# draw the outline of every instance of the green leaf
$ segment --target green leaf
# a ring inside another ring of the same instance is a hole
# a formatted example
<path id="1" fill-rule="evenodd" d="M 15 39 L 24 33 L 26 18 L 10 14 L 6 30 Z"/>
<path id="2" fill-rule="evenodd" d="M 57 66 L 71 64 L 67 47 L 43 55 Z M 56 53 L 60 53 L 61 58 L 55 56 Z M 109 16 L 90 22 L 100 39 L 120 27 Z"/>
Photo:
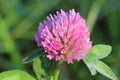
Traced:
<path id="1" fill-rule="evenodd" d="M 38 49 L 34 51 L 29 55 L 22 60 L 22 62 L 23 64 L 31 62 L 36 58 L 40 57 L 41 56 L 45 53 L 43 49 L 44 48 L 39 48 L 41 49 Z"/>
<path id="2" fill-rule="evenodd" d="M 43 68 L 42 70 L 41 63 L 41 62 L 39 58 L 36 58 L 33 62 L 33 68 L 36 75 L 38 79 L 38 80 L 42 79 L 41 76 L 41 75 L 45 76 L 46 74 L 45 70 Z"/>
<path id="3" fill-rule="evenodd" d="M 111 79 L 114 80 L 118 80 L 116 76 L 112 70 L 104 63 L 101 61 L 94 58 L 92 59 L 88 59 L 88 57 L 85 57 L 84 61 L 85 63 L 88 67 L 92 75 L 95 75 L 96 73 L 96 71 Z"/>
<path id="4" fill-rule="evenodd" d="M 93 46 L 91 50 L 89 56 L 90 54 L 93 58 L 94 57 L 98 59 L 101 59 L 107 57 L 110 53 L 112 49 L 111 46 L 107 45 L 98 44 L 98 45 Z"/>
<path id="5" fill-rule="evenodd" d="M 107 45 L 96 45 L 94 46 L 93 46 L 90 52 L 85 56 L 83 60 L 89 69 L 91 73 L 91 75 L 95 75 L 96 73 L 97 72 L 98 72 L 109 78 L 113 80 L 118 80 L 116 76 L 112 70 L 105 64 L 98 59 L 101 59 L 105 57 L 110 54 L 111 50 L 111 47 Z"/>
<path id="6" fill-rule="evenodd" d="M 43 79 L 47 79 L 51 77 L 48 76 L 49 74 L 53 64 L 53 60 L 49 60 L 48 57 L 47 59 L 45 55 L 39 58 L 36 58 L 33 62 L 33 68 L 36 75 L 38 79 L 39 80 Z"/>
<path id="7" fill-rule="evenodd" d="M 96 73 L 97 73 L 93 63 L 92 62 L 92 58 L 88 57 L 85 56 L 83 60 L 87 66 L 91 73 L 91 75 L 96 75 Z"/>
<path id="8" fill-rule="evenodd" d="M 92 62 L 94 67 L 96 70 L 97 71 L 107 77 L 113 80 L 118 80 L 116 76 L 112 70 L 104 63 L 99 60 L 95 60 Z"/>
<path id="9" fill-rule="evenodd" d="M 36 80 L 34 78 L 27 73 L 23 71 L 19 70 L 10 70 L 12 71 L 8 71 L 0 73 L 0 80 Z"/>

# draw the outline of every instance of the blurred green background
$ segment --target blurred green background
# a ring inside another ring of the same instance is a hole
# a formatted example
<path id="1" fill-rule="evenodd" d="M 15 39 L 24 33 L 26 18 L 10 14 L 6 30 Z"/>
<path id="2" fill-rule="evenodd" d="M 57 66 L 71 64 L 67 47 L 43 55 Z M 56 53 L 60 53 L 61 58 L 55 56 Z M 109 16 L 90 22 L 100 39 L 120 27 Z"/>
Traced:
<path id="1" fill-rule="evenodd" d="M 89 25 L 91 33 L 91 40 L 93 41 L 93 45 L 96 44 L 107 44 L 111 45 L 113 49 L 111 53 L 107 58 L 103 59 L 103 61 L 109 65 L 116 74 L 119 79 L 120 79 L 120 34 L 119 36 L 120 28 L 120 0 L 0 0 L 0 72 L 13 69 L 21 69 L 25 70 L 33 75 L 34 75 L 31 64 L 24 64 L 26 65 L 21 64 L 21 60 L 31 52 L 36 49 L 38 48 L 34 38 L 34 36 L 37 30 L 39 23 L 46 19 L 46 18 L 50 13 L 54 14 L 57 11 L 61 9 L 67 11 L 70 9 L 75 9 L 75 11 L 79 12 L 81 16 L 87 20 L 87 24 Z M 110 80 L 98 73 L 94 76 L 91 76 L 89 71 L 88 69 L 82 61 L 79 62 L 74 62 L 74 64 L 69 64 L 69 65 L 65 63 L 62 70 L 60 77 L 61 77 L 61 80 Z"/>

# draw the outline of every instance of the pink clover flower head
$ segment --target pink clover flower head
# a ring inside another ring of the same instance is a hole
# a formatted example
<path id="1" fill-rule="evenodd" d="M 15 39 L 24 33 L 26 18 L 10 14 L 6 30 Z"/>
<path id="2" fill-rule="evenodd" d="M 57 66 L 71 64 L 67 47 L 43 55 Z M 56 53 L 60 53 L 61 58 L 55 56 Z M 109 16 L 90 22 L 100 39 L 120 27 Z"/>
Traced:
<path id="1" fill-rule="evenodd" d="M 58 60 L 56 61 L 62 60 L 67 61 L 69 63 L 73 63 L 73 60 L 77 60 L 79 61 L 87 54 L 90 49 L 92 45 L 92 42 L 90 40 L 90 33 L 84 19 L 79 15 L 79 13 L 74 11 L 74 9 L 70 10 L 68 11 L 70 12 L 66 12 L 61 9 L 61 11 L 59 12 L 57 11 L 55 15 L 51 15 L 51 13 L 49 17 L 47 17 L 47 20 L 42 23 L 39 24 L 38 30 L 36 34 L 35 33 L 35 38 L 37 42 L 37 45 L 40 46 L 44 47 L 45 51 L 46 53 L 47 51 L 47 56 L 50 60 L 53 59 Z"/>

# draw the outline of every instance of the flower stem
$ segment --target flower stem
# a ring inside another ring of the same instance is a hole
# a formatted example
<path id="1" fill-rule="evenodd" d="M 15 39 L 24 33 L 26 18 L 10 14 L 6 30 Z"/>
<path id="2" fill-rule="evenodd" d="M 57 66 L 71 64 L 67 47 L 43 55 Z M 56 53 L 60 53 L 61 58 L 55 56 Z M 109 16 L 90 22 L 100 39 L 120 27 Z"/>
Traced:
<path id="1" fill-rule="evenodd" d="M 57 66 L 53 74 L 53 80 L 58 80 L 59 73 L 62 66 L 63 61 L 60 61 L 57 65 Z"/>

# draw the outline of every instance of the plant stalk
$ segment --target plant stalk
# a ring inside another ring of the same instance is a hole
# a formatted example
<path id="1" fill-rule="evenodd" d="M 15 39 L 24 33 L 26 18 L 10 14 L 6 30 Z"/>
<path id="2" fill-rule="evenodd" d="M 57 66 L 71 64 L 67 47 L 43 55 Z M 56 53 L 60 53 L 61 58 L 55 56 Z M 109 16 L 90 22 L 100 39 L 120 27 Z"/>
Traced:
<path id="1" fill-rule="evenodd" d="M 63 61 L 60 61 L 57 65 L 55 70 L 53 74 L 53 79 L 51 80 L 58 80 L 59 75 L 62 65 Z"/>

